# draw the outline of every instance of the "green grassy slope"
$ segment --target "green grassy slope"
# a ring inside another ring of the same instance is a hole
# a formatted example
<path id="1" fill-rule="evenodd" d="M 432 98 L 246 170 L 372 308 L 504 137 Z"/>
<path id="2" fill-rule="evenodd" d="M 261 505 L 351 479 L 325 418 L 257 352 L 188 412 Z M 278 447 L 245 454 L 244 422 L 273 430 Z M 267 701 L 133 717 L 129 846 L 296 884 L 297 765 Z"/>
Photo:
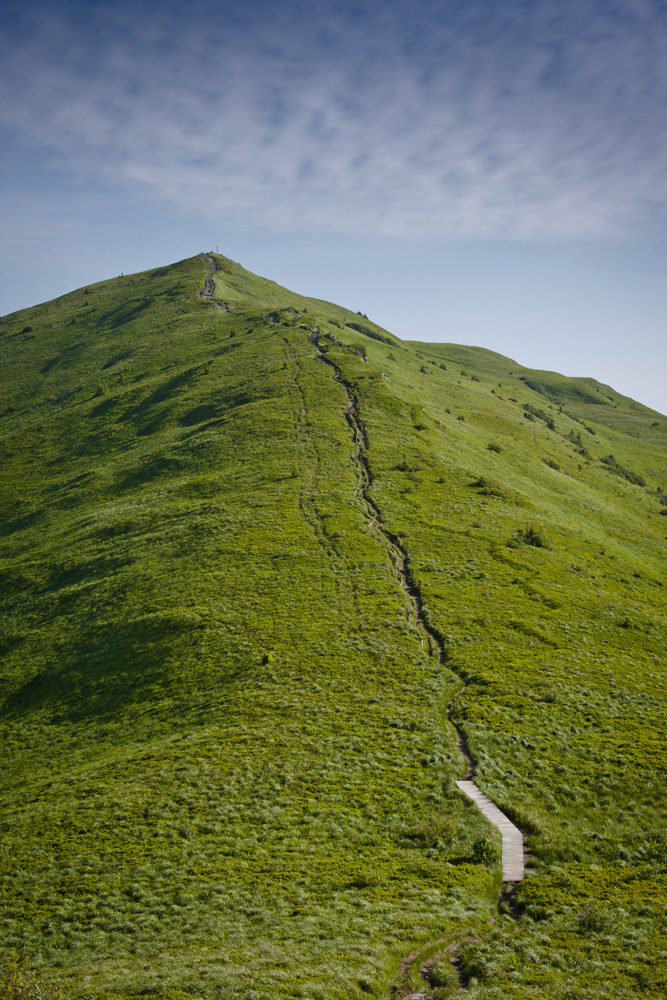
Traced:
<path id="1" fill-rule="evenodd" d="M 228 313 L 197 297 L 207 270 L 202 258 L 99 284 L 1 320 L 2 631 L 2 949 L 19 948 L 72 997 L 337 997 L 401 995 L 399 961 L 445 934 L 471 935 L 461 957 L 473 997 L 645 996 L 666 990 L 664 780 L 665 517 L 667 419 L 593 381 L 530 371 L 492 352 L 452 345 L 405 344 L 356 313 L 287 291 L 220 256 L 215 291 Z M 478 784 L 524 827 L 537 871 L 519 887 L 520 921 L 495 910 L 501 874 L 494 856 L 495 833 L 452 785 L 463 769 L 444 706 L 467 680 L 454 710 L 478 762 Z M 321 349 L 356 397 L 373 480 L 369 495 L 406 551 L 431 624 L 445 639 L 448 660 L 441 666 L 425 647 L 384 535 L 371 525 L 359 495 L 345 390 Z M 402 978 L 425 989 L 416 965 Z"/>

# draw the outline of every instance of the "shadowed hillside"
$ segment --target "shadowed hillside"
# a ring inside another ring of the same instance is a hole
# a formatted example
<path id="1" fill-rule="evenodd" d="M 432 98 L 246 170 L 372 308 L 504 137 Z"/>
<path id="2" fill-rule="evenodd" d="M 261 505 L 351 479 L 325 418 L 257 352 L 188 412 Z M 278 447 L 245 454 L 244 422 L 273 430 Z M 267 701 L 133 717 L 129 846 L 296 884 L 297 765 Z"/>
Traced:
<path id="1" fill-rule="evenodd" d="M 212 254 L 89 287 L 0 320 L 1 632 L 2 954 L 16 950 L 69 998 L 235 999 L 448 996 L 462 988 L 476 998 L 659 997 L 667 992 L 664 687 L 667 638 L 667 419 L 591 379 L 533 371 L 486 349 L 401 341 L 360 314 L 291 292 Z M 483 791 L 524 831 L 530 875 L 513 891 L 502 893 L 498 833 L 454 785 L 466 769 L 451 721 L 461 729 Z M 212 297 L 199 297 L 209 271 Z"/>

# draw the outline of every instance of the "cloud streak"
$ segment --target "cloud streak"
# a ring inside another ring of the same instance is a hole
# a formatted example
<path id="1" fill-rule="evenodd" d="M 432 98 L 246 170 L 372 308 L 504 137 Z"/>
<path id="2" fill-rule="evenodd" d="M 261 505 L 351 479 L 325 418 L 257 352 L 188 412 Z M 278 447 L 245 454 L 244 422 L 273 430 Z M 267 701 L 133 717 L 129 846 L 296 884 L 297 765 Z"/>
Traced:
<path id="1" fill-rule="evenodd" d="M 22 150 L 37 150 L 45 162 L 89 181 L 92 177 L 180 212 L 207 214 L 240 226 L 275 228 L 310 226 L 322 231 L 419 238 L 488 237 L 580 239 L 618 236 L 664 224 L 667 183 L 667 72 L 664 63 L 667 22 L 662 3 L 585 0 L 540 5 L 521 1 L 501 5 L 422 2 L 358 5 L 319 3 L 175 5 L 71 4 L 17 8 L 1 57 L 5 66 L 4 127 Z"/>

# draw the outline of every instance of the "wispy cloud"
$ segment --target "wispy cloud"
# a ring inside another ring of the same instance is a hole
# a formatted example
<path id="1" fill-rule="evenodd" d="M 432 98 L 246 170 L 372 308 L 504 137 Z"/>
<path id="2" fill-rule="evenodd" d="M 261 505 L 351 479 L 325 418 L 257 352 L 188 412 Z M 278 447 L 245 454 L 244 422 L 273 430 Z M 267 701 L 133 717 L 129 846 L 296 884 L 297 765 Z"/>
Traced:
<path id="1" fill-rule="evenodd" d="M 24 148 L 39 149 L 45 161 L 88 180 L 92 177 L 185 211 L 267 228 L 309 225 L 321 230 L 405 237 L 509 236 L 519 238 L 595 238 L 644 228 L 663 218 L 667 185 L 667 71 L 664 60 L 667 26 L 664 4 L 650 0 L 559 0 L 545 5 L 519 0 L 502 5 L 431 2 L 366 4 L 325 3 L 157 5 L 31 4 L 13 19 L 1 57 L 5 66 L 4 125 Z"/>

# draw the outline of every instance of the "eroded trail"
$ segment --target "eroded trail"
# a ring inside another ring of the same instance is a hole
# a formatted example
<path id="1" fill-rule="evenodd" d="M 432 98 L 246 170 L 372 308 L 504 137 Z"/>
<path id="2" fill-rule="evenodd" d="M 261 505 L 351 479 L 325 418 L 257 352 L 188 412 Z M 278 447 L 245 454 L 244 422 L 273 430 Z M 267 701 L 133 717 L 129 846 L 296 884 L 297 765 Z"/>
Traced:
<path id="1" fill-rule="evenodd" d="M 320 357 L 334 372 L 334 379 L 342 385 L 347 395 L 346 418 L 351 430 L 356 447 L 354 458 L 358 471 L 357 494 L 366 507 L 369 518 L 369 526 L 381 533 L 387 543 L 402 586 L 412 607 L 415 626 L 422 632 L 431 653 L 442 665 L 447 661 L 447 655 L 442 637 L 425 612 L 421 594 L 412 574 L 408 555 L 399 538 L 382 523 L 379 509 L 368 492 L 372 479 L 366 455 L 367 441 L 359 414 L 358 401 L 354 388 L 345 379 L 339 366 L 329 357 L 319 342 L 319 333 L 310 333 L 310 340 L 317 349 Z M 447 706 L 448 717 L 455 730 L 457 747 L 466 762 L 466 770 L 462 779 L 456 782 L 459 789 L 472 799 L 486 818 L 500 830 L 502 839 L 502 865 L 504 886 L 499 901 L 511 905 L 515 884 L 524 878 L 524 849 L 522 833 L 474 783 L 476 765 L 469 751 L 464 733 L 451 717 L 452 703 L 467 689 L 465 684 L 450 700 Z M 462 969 L 458 953 L 462 945 L 474 941 L 470 936 L 464 933 L 432 942 L 422 951 L 401 962 L 401 975 L 404 980 L 410 968 L 419 968 L 422 977 L 427 982 L 429 967 L 443 955 L 449 954 L 451 963 L 456 971 L 461 989 L 467 988 L 467 981 Z M 424 994 L 414 993 L 403 994 L 403 1000 L 417 1000 Z M 444 948 L 433 950 L 436 944 L 443 944 Z"/>
<path id="2" fill-rule="evenodd" d="M 208 300 L 214 303 L 219 310 L 225 312 L 229 312 L 229 308 L 227 303 L 214 298 L 215 290 L 214 274 L 220 270 L 220 265 L 211 254 L 200 254 L 208 264 L 209 270 L 206 276 L 204 285 L 198 294 L 199 298 Z"/>
<path id="3" fill-rule="evenodd" d="M 320 346 L 318 334 L 311 334 L 310 340 L 318 348 L 320 358 L 333 369 L 335 380 L 339 382 L 345 390 L 348 400 L 346 411 L 346 418 L 351 429 L 357 449 L 354 458 L 359 472 L 357 494 L 367 507 L 370 520 L 369 526 L 373 527 L 383 535 L 389 547 L 401 583 L 412 606 L 415 625 L 421 630 L 432 654 L 436 656 L 439 663 L 444 663 L 447 658 L 442 638 L 434 627 L 430 624 L 424 611 L 422 597 L 412 575 L 407 552 L 397 536 L 390 531 L 382 522 L 379 510 L 372 498 L 368 496 L 368 490 L 371 484 L 371 475 L 366 456 L 367 443 L 364 431 L 359 417 L 357 397 L 352 386 L 345 381 L 339 368 L 327 355 Z M 471 769 L 475 767 L 465 748 L 463 752 Z M 465 739 L 460 732 L 461 746 L 465 747 Z"/>

